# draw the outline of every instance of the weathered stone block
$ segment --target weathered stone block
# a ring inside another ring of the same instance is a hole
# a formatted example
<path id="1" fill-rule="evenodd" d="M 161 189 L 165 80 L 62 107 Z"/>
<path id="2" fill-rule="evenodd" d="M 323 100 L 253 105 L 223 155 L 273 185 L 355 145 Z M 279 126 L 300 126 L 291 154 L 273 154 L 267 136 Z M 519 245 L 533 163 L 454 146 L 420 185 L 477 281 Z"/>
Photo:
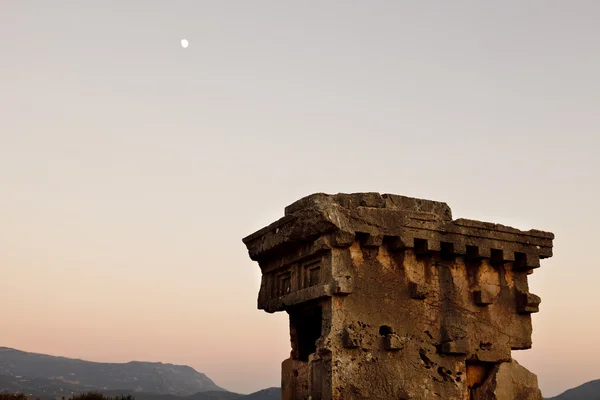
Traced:
<path id="1" fill-rule="evenodd" d="M 465 240 L 458 240 L 454 242 L 453 243 L 453 251 L 454 255 L 466 255 L 467 250 L 466 249 L 466 245 L 464 241 Z"/>
<path id="2" fill-rule="evenodd" d="M 385 336 L 384 337 L 384 346 L 386 350 L 393 351 L 397 351 L 403 349 L 405 344 L 406 338 L 400 336 L 394 333 L 392 333 Z"/>
<path id="3" fill-rule="evenodd" d="M 353 243 L 355 239 L 355 235 L 353 232 L 341 231 L 336 231 L 332 236 L 331 240 L 332 242 L 332 246 L 337 247 L 348 247 Z"/>
<path id="4" fill-rule="evenodd" d="M 495 366 L 489 374 L 486 380 L 478 387 L 473 390 L 471 400 L 511 400 L 515 399 L 522 400 L 542 400 L 543 398 L 538 386 L 537 376 L 520 365 L 516 360 L 511 360 L 513 361 L 501 363 Z"/>
<path id="5" fill-rule="evenodd" d="M 504 343 L 500 343 L 491 341 L 480 341 L 479 346 L 475 347 L 475 353 L 471 355 L 473 359 L 483 362 L 490 363 L 505 362 L 511 360 L 511 348 L 508 344 Z"/>
<path id="6" fill-rule="evenodd" d="M 535 313 L 539 312 L 539 306 L 541 302 L 541 298 L 534 294 L 526 292 L 518 292 L 516 300 L 517 300 L 517 310 L 519 313 L 526 314 Z"/>
<path id="7" fill-rule="evenodd" d="M 362 335 L 358 332 L 352 327 L 346 327 L 343 332 L 342 337 L 343 346 L 346 348 L 357 348 L 362 347 Z"/>

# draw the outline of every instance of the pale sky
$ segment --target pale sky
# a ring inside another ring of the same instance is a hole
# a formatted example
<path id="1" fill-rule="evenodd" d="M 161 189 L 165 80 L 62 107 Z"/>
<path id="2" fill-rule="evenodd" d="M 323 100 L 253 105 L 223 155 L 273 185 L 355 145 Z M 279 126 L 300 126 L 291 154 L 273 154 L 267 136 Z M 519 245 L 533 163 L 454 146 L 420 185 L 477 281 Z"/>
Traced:
<path id="1" fill-rule="evenodd" d="M 255 309 L 261 271 L 249 258 L 241 238 L 283 216 L 283 207 L 312 192 L 386 192 L 448 202 L 455 216 L 555 232 L 555 255 L 530 277 L 531 290 L 542 297 L 541 312 L 534 315 L 534 348 L 513 355 L 537 375 L 545 397 L 600 377 L 599 263 L 591 250 L 598 246 L 600 179 L 600 4 L 597 0 L 413 1 L 320 0 L 60 1 L 0 0 L 0 346 L 98 361 L 158 361 L 190 365 L 231 391 L 249 392 L 280 384 L 280 362 L 290 355 L 287 314 L 269 314 Z"/>

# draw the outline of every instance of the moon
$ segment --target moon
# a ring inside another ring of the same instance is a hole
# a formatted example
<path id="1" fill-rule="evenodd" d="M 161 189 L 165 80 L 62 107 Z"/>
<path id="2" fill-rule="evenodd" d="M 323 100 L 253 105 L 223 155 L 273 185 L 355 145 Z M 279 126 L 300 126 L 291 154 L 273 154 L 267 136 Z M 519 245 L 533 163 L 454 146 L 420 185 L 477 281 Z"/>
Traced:
<path id="1" fill-rule="evenodd" d="M 188 40 L 184 39 L 181 40 L 181 45 L 183 48 L 187 48 L 189 45 L 189 44 Z"/>

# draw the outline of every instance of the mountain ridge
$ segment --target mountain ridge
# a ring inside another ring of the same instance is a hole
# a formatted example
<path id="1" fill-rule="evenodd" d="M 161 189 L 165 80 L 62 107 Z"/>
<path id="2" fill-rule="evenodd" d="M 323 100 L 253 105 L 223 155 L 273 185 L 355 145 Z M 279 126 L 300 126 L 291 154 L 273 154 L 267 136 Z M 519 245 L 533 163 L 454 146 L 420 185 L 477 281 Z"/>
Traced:
<path id="1" fill-rule="evenodd" d="M 595 380 L 589 381 L 573 388 L 569 389 L 555 397 L 545 398 L 545 400 L 600 400 L 600 378 Z"/>
<path id="2" fill-rule="evenodd" d="M 57 380 L 44 379 L 40 378 L 17 378 L 8 376 L 0 375 L 0 393 L 22 393 L 28 396 L 42 400 L 55 400 L 62 397 L 67 398 L 71 396 L 92 391 L 87 388 Z M 200 392 L 187 396 L 180 396 L 169 394 L 164 394 L 137 392 L 126 390 L 108 390 L 102 391 L 103 395 L 114 398 L 131 395 L 136 400 L 280 400 L 280 388 L 268 388 L 247 395 L 226 391 L 210 391 Z"/>
<path id="3" fill-rule="evenodd" d="M 0 346 L 0 354 L 4 351 L 8 351 L 31 355 L 46 357 L 64 360 L 75 361 L 79 361 L 94 364 L 112 364 L 117 365 L 136 364 L 153 364 L 186 368 L 188 368 L 200 373 L 192 367 L 188 365 L 148 361 L 135 360 L 124 362 L 103 362 L 62 356 L 57 356 L 43 353 L 33 352 L 29 352 L 17 349 L 4 346 Z"/>
<path id="4" fill-rule="evenodd" d="M 185 396 L 208 391 L 225 391 L 204 374 L 189 366 L 158 362 L 132 361 L 124 363 L 106 363 L 28 352 L 7 347 L 0 347 L 0 375 L 16 377 L 25 377 L 35 379 L 45 379 L 64 382 L 68 384 L 74 384 L 92 390 L 130 390 L 134 392 L 144 392 Z"/>

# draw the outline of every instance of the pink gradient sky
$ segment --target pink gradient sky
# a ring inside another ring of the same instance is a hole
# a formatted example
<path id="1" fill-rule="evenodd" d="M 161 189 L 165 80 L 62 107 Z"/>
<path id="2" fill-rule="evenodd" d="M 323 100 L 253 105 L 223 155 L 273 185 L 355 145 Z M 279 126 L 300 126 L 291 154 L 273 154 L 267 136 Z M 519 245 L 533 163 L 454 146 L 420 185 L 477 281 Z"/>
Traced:
<path id="1" fill-rule="evenodd" d="M 597 207 L 600 190 L 600 2 L 542 0 L 490 2 L 306 1 L 105 1 L 101 2 L 12 0 L 0 4 L 0 302 L 0 346 L 98 361 L 142 360 L 189 364 L 229 390 L 248 392 L 279 384 L 280 362 L 290 354 L 286 314 L 270 315 L 255 309 L 260 275 L 240 239 L 283 215 L 283 207 L 310 192 L 378 191 L 446 201 L 456 216 L 553 231 L 556 235 L 555 254 L 530 279 L 532 291 L 542 297 L 541 313 L 534 315 L 534 348 L 515 356 L 537 374 L 546 397 L 600 376 L 599 269 L 593 254 L 600 218 Z M 179 47 L 181 38 L 191 41 L 188 49 Z"/>

